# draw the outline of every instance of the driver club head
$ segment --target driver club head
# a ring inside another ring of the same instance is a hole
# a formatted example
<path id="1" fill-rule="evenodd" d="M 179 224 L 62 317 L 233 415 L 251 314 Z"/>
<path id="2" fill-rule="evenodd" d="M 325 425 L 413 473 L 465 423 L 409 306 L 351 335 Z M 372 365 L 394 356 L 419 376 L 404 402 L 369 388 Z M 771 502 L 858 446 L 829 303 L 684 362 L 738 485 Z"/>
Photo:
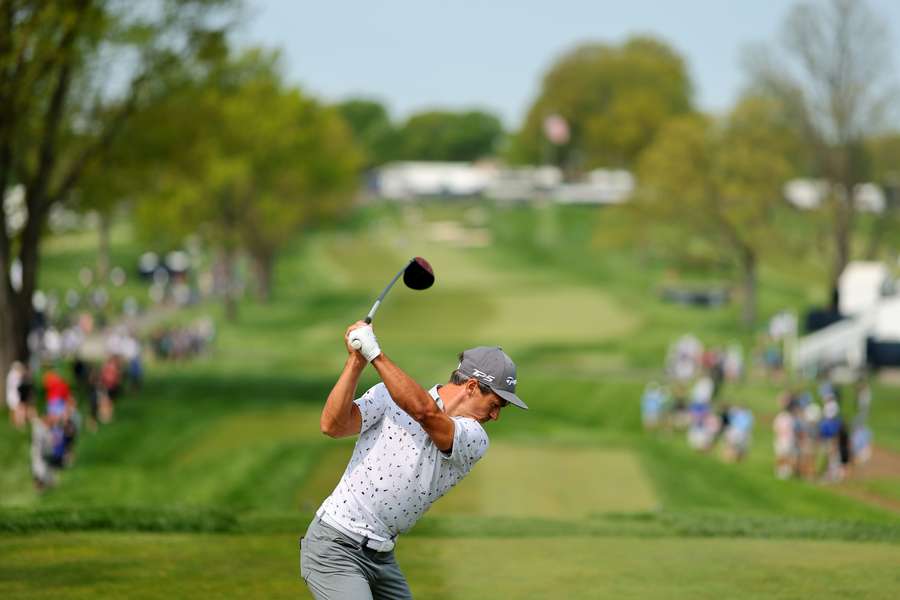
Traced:
<path id="1" fill-rule="evenodd" d="M 435 278 L 432 268 L 428 261 L 421 257 L 414 257 L 404 271 L 403 278 L 404 284 L 411 289 L 416 290 L 424 290 L 429 288 L 433 285 Z"/>

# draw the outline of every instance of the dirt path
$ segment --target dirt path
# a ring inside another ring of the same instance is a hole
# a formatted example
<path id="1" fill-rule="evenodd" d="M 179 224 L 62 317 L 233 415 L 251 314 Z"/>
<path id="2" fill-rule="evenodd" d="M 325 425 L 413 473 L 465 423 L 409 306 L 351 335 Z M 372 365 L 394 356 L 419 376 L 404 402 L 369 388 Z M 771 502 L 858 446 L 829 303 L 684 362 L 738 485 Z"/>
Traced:
<path id="1" fill-rule="evenodd" d="M 872 456 L 866 464 L 856 467 L 845 481 L 833 487 L 836 492 L 900 514 L 900 500 L 877 493 L 865 486 L 866 481 L 878 479 L 896 478 L 900 479 L 900 453 L 875 446 L 873 450 Z"/>

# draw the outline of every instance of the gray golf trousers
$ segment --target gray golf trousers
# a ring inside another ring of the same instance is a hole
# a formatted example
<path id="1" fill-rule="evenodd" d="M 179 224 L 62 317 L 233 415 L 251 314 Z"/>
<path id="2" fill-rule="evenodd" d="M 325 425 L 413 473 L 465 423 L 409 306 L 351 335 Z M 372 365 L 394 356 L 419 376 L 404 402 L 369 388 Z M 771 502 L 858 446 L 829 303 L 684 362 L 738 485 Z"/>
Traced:
<path id="1" fill-rule="evenodd" d="M 315 518 L 300 543 L 300 572 L 315 600 L 411 600 L 412 596 L 406 580 L 395 559 L 394 552 L 378 552 L 369 548 L 361 548 L 360 544 L 335 529 Z"/>

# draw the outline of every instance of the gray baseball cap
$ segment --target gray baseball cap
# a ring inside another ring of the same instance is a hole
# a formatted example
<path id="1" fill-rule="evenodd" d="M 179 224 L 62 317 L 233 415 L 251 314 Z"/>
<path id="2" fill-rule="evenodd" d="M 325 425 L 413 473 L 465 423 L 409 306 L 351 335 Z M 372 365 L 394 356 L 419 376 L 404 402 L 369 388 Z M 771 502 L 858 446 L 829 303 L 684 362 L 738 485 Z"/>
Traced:
<path id="1" fill-rule="evenodd" d="M 515 393 L 517 381 L 516 374 L 516 365 L 500 347 L 483 346 L 470 349 L 463 352 L 462 359 L 457 368 L 464 376 L 473 378 L 486 385 L 501 398 L 527 411 L 528 407 Z"/>

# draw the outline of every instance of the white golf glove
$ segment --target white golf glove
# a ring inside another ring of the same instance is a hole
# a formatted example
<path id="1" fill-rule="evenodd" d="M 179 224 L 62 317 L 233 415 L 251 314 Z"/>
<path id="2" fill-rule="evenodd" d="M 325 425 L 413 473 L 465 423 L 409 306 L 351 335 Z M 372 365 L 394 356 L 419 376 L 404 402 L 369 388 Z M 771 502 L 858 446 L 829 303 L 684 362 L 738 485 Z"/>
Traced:
<path id="1" fill-rule="evenodd" d="M 351 347 L 357 350 L 370 362 L 380 355 L 382 352 L 378 343 L 371 325 L 363 325 L 351 331 L 348 336 L 348 340 Z"/>

